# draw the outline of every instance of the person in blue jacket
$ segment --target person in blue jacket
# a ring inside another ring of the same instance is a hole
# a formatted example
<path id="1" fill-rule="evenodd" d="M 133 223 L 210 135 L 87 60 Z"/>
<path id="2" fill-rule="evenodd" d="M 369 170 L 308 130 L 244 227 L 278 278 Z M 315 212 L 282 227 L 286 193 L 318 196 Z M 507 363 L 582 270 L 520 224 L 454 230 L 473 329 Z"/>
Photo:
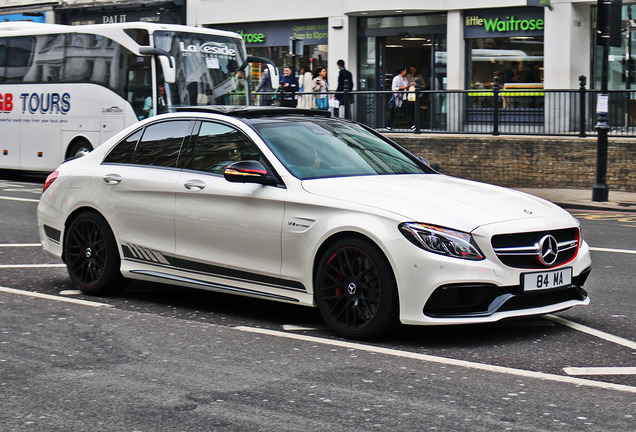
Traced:
<path id="1" fill-rule="evenodd" d="M 296 92 L 298 89 L 298 83 L 296 78 L 292 72 L 291 66 L 285 64 L 283 71 L 283 75 L 280 80 L 279 92 L 281 100 L 280 102 L 280 106 L 287 107 L 296 107 Z"/>

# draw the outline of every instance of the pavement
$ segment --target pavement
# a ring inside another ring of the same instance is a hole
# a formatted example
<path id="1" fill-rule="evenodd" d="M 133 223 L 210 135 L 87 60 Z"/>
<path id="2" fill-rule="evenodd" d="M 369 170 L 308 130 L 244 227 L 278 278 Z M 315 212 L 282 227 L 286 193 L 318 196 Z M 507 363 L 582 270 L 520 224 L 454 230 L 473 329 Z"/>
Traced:
<path id="1" fill-rule="evenodd" d="M 534 188 L 514 188 L 516 189 L 545 199 L 567 209 L 579 209 L 598 210 L 628 212 L 636 212 L 636 193 L 620 191 L 615 191 L 609 190 L 608 202 L 598 202 L 592 201 L 592 189 L 578 189 Z"/>

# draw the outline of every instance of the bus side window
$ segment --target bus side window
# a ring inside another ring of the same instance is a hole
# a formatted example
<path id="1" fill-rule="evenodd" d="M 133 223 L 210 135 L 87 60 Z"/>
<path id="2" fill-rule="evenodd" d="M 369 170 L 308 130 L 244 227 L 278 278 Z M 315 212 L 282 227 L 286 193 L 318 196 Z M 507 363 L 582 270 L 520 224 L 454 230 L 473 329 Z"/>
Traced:
<path id="1" fill-rule="evenodd" d="M 138 119 L 146 118 L 148 114 L 144 112 L 144 105 L 147 98 L 152 96 L 152 83 L 149 57 L 140 57 L 130 53 L 128 56 L 127 74 L 126 78 L 127 84 L 127 98 L 133 109 Z"/>

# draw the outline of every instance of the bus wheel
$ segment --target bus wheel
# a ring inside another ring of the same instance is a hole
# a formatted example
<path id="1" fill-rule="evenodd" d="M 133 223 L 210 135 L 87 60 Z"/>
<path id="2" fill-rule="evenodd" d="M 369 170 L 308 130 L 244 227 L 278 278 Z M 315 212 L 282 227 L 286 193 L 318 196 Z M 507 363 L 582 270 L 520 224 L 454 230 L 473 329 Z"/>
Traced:
<path id="1" fill-rule="evenodd" d="M 94 149 L 89 142 L 85 139 L 76 139 L 69 147 L 66 157 L 67 160 L 78 157 L 84 156 L 89 153 Z"/>

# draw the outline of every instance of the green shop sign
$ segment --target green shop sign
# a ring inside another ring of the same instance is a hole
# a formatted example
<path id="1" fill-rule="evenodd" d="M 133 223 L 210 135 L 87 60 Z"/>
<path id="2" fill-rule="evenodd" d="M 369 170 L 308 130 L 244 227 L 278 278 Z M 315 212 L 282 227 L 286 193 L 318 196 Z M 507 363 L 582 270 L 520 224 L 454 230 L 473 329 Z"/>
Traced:
<path id="1" fill-rule="evenodd" d="M 302 20 L 256 23 L 218 24 L 211 25 L 214 28 L 233 31 L 239 33 L 243 39 L 247 47 L 259 47 L 288 46 L 290 37 L 294 37 L 303 39 L 305 45 L 311 45 L 328 44 L 328 25 L 326 19 L 316 19 L 314 20 Z"/>
<path id="2" fill-rule="evenodd" d="M 470 39 L 490 37 L 531 36 L 538 36 L 543 35 L 544 25 L 544 8 L 506 8 L 508 9 L 488 10 L 481 10 L 465 11 L 464 16 L 464 33 L 465 39 Z"/>

